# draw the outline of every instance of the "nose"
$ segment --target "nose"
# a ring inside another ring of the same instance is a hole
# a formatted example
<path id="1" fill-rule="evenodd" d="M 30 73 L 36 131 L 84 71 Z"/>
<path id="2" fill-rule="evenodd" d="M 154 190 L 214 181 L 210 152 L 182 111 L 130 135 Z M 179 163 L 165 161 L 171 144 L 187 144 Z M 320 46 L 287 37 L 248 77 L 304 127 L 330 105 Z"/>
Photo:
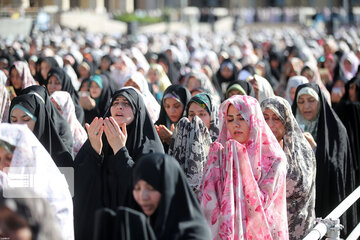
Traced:
<path id="1" fill-rule="evenodd" d="M 148 200 L 149 197 L 148 190 L 143 190 L 141 193 L 141 199 L 144 200 Z"/>

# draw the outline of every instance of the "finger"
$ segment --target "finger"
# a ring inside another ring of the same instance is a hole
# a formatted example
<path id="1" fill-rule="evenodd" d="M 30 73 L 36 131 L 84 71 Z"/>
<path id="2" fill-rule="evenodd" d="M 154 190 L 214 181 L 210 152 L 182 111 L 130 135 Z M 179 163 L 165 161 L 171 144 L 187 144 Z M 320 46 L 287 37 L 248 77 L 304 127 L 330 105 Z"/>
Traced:
<path id="1" fill-rule="evenodd" d="M 87 123 L 85 123 L 85 126 L 88 133 L 89 133 L 89 131 L 90 125 Z"/>
<path id="2" fill-rule="evenodd" d="M 126 123 L 123 123 L 121 127 L 122 133 L 123 133 L 126 138 L 127 136 L 127 134 Z"/>
<path id="3" fill-rule="evenodd" d="M 100 138 L 101 140 L 102 136 L 102 135 L 104 131 L 104 126 L 101 126 L 99 130 L 98 135 L 97 134 L 98 138 Z"/>
<path id="4" fill-rule="evenodd" d="M 113 117 L 110 117 L 109 119 L 111 124 L 113 125 L 115 131 L 120 133 L 121 132 L 120 128 L 118 124 Z"/>
<path id="5" fill-rule="evenodd" d="M 110 133 L 115 134 L 116 132 L 116 131 L 114 127 L 109 118 L 106 118 L 105 121 L 107 127 Z"/>
<path id="6" fill-rule="evenodd" d="M 94 128 L 96 136 L 97 135 L 98 135 L 99 132 L 101 127 L 103 126 L 103 120 L 101 117 L 96 124 Z"/>
<path id="7" fill-rule="evenodd" d="M 171 132 L 175 131 L 174 130 L 175 125 L 173 123 L 171 126 Z"/>

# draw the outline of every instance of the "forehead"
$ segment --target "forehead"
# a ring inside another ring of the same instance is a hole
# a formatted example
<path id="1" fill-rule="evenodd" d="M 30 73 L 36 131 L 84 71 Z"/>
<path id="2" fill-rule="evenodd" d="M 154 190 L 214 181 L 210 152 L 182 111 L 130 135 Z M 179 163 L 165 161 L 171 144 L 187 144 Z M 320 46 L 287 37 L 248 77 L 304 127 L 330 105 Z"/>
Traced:
<path id="1" fill-rule="evenodd" d="M 312 99 L 316 99 L 314 97 L 308 94 L 303 94 L 299 96 L 299 101 L 301 99 L 305 100 Z"/>
<path id="2" fill-rule="evenodd" d="M 121 101 L 125 102 L 126 101 L 127 102 L 128 101 L 127 98 L 121 95 L 117 97 L 116 97 L 114 101 L 114 102 L 117 101 Z"/>
<path id="3" fill-rule="evenodd" d="M 240 114 L 240 113 L 236 107 L 232 104 L 231 103 L 228 107 L 227 112 L 228 115 L 235 115 Z"/>
<path id="4" fill-rule="evenodd" d="M 175 104 L 179 103 L 180 105 L 180 102 L 172 98 L 166 98 L 164 102 L 165 102 L 165 104 L 175 105 Z"/>
<path id="5" fill-rule="evenodd" d="M 189 107 L 189 111 L 205 111 L 205 109 L 204 109 L 196 103 L 194 102 L 192 102 Z"/>

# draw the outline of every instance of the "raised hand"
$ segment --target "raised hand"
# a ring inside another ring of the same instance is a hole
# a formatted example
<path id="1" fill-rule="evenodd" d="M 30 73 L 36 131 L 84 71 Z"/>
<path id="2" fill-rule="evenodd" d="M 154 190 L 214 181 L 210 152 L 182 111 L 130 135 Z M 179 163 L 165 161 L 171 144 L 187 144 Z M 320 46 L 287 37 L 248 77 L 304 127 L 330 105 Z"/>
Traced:
<path id="1" fill-rule="evenodd" d="M 113 117 L 109 117 L 111 118 L 105 118 L 104 123 L 104 131 L 110 146 L 112 147 L 114 154 L 116 154 L 121 148 L 125 146 L 127 138 L 127 136 L 126 123 L 123 123 L 120 128 L 116 121 L 115 121 Z"/>
<path id="2" fill-rule="evenodd" d="M 102 135 L 104 131 L 104 125 L 103 127 L 104 120 L 101 118 L 96 117 L 89 126 L 88 122 L 87 124 L 86 122 L 85 126 L 88 133 L 90 143 L 94 150 L 100 155 L 102 150 L 103 145 L 102 140 Z"/>
<path id="3" fill-rule="evenodd" d="M 161 142 L 164 142 L 168 144 L 170 144 L 170 141 L 173 134 L 174 128 L 174 124 L 171 125 L 171 130 L 169 130 L 166 126 L 162 125 L 161 125 L 157 127 L 155 127 L 159 135 L 161 140 L 163 141 Z"/>

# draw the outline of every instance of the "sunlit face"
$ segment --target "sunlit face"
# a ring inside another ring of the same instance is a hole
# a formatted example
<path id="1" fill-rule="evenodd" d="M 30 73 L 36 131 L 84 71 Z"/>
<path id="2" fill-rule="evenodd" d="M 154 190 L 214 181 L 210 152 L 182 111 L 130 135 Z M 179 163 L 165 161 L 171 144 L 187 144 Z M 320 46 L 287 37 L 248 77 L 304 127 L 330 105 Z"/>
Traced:
<path id="1" fill-rule="evenodd" d="M 345 59 L 347 60 L 344 60 L 344 65 L 343 63 L 345 71 L 347 72 L 351 72 L 352 70 L 352 64 L 349 60 Z"/>
<path id="2" fill-rule="evenodd" d="M 187 84 L 187 87 L 190 92 L 195 89 L 198 88 L 202 87 L 201 86 L 200 82 L 194 77 L 190 77 Z"/>
<path id="3" fill-rule="evenodd" d="M 15 67 L 14 66 L 11 70 L 10 75 L 10 79 L 12 86 L 16 89 L 21 89 L 22 87 L 22 81 L 21 77 L 19 73 Z"/>
<path id="4" fill-rule="evenodd" d="M 307 70 L 305 71 L 304 71 L 300 74 L 303 76 L 307 78 L 309 82 L 312 82 L 313 80 L 313 75 L 311 71 Z"/>
<path id="5" fill-rule="evenodd" d="M 319 106 L 319 103 L 315 98 L 308 94 L 304 94 L 299 97 L 297 103 L 299 110 L 304 118 L 309 121 L 311 121 L 315 119 L 317 115 Z"/>
<path id="6" fill-rule="evenodd" d="M 48 62 L 44 61 L 42 62 L 41 63 L 41 67 L 40 65 L 41 73 L 42 77 L 45 79 L 46 79 L 49 71 L 50 71 L 51 67 Z"/>
<path id="7" fill-rule="evenodd" d="M 3 171 L 5 167 L 10 167 L 11 162 L 13 155 L 11 152 L 9 152 L 2 147 L 0 147 L 0 170 Z"/>
<path id="8" fill-rule="evenodd" d="M 138 84 L 131 78 L 123 85 L 126 87 L 130 87 L 130 86 L 135 88 L 141 92 L 142 92 Z"/>
<path id="9" fill-rule="evenodd" d="M 61 91 L 62 87 L 61 83 L 56 76 L 55 77 L 54 75 L 50 77 L 48 82 L 47 87 L 48 90 L 50 95 L 56 91 Z"/>
<path id="10" fill-rule="evenodd" d="M 295 96 L 296 92 L 296 87 L 292 87 L 290 90 L 290 96 L 292 101 L 294 101 Z"/>
<path id="11" fill-rule="evenodd" d="M 250 135 L 250 127 L 246 121 L 241 115 L 239 111 L 232 105 L 230 105 L 228 109 L 226 123 L 228 129 L 232 138 L 242 144 L 246 144 L 248 140 Z"/>
<path id="12" fill-rule="evenodd" d="M 128 125 L 134 120 L 134 114 L 131 106 L 129 102 L 125 97 L 121 96 L 119 96 L 114 100 L 110 109 L 111 116 L 113 117 L 120 127 L 123 123 L 126 123 L 127 126 Z"/>
<path id="13" fill-rule="evenodd" d="M 31 131 L 33 131 L 35 126 L 36 121 L 34 120 L 23 111 L 21 109 L 17 108 L 16 108 L 11 112 L 11 116 L 10 119 L 11 123 L 22 124 L 26 124 Z"/>
<path id="14" fill-rule="evenodd" d="M 283 138 L 285 134 L 285 128 L 280 118 L 271 110 L 267 108 L 263 113 L 264 117 L 265 120 L 275 136 L 278 142 L 280 142 Z"/>
<path id="15" fill-rule="evenodd" d="M 168 117 L 170 118 L 171 122 L 175 123 L 179 121 L 179 120 L 182 116 L 183 110 L 184 109 L 182 103 L 177 101 L 174 99 L 170 98 L 166 98 L 164 102 L 165 111 L 166 111 Z"/>
<path id="16" fill-rule="evenodd" d="M 210 128 L 210 124 L 211 118 L 210 114 L 203 108 L 199 106 L 199 105 L 193 102 L 193 103 L 190 104 L 188 113 L 188 117 L 191 122 L 195 115 L 199 117 L 204 123 L 208 129 Z"/>
<path id="17" fill-rule="evenodd" d="M 100 64 L 100 68 L 102 71 L 106 71 L 110 68 L 111 62 L 109 62 L 106 58 L 102 58 Z"/>
<path id="18" fill-rule="evenodd" d="M 229 98 L 234 95 L 243 95 L 242 92 L 238 91 L 240 90 L 234 89 L 232 90 L 228 93 L 229 97 Z"/>
<path id="19" fill-rule="evenodd" d="M 151 216 L 156 210 L 158 206 L 161 199 L 161 193 L 155 189 L 149 184 L 145 181 L 143 180 L 139 180 L 134 187 L 133 191 L 133 195 L 135 200 L 142 209 L 142 210 L 147 216 Z"/>
<path id="20" fill-rule="evenodd" d="M 153 84 L 157 82 L 159 78 L 159 76 L 157 72 L 153 69 L 149 69 L 148 74 L 147 72 L 147 76 L 151 83 L 153 83 Z"/>
<path id="21" fill-rule="evenodd" d="M 79 74 L 82 79 L 88 78 L 90 74 L 89 70 L 83 66 L 81 64 L 78 68 Z"/>
<path id="22" fill-rule="evenodd" d="M 358 97 L 356 91 L 356 84 L 354 83 L 352 84 L 350 84 L 349 89 L 349 97 L 351 102 L 355 102 L 358 101 Z"/>
<path id="23" fill-rule="evenodd" d="M 95 99 L 100 97 L 101 95 L 102 90 L 98 84 L 94 81 L 92 81 L 90 85 L 89 92 L 90 90 L 90 96 Z"/>
<path id="24" fill-rule="evenodd" d="M 222 76 L 226 79 L 230 78 L 232 76 L 233 72 L 230 68 L 226 67 L 225 67 L 220 71 L 222 72 L 220 72 Z"/>

